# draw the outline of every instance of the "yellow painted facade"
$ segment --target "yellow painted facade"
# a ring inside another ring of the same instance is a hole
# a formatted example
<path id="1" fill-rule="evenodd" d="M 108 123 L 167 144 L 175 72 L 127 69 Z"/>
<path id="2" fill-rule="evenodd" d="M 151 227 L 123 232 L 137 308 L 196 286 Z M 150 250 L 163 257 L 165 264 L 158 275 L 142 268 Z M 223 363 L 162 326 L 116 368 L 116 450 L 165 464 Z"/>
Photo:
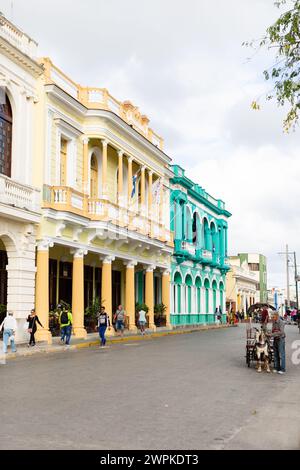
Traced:
<path id="1" fill-rule="evenodd" d="M 172 175 L 169 169 L 170 158 L 163 152 L 163 140 L 149 126 L 149 119 L 128 101 L 121 102 L 112 97 L 106 89 L 81 87 L 63 73 L 45 57 L 39 62 L 45 69 L 39 83 L 40 100 L 36 108 L 37 118 L 34 183 L 42 190 L 42 218 L 37 233 L 37 240 L 43 250 L 38 252 L 37 273 L 37 285 L 46 290 L 47 264 L 48 259 L 48 282 L 49 298 L 36 294 L 36 311 L 47 327 L 41 339 L 50 341 L 48 332 L 49 318 L 47 313 L 63 300 L 70 304 L 74 321 L 74 332 L 77 337 L 86 337 L 84 312 L 98 296 L 112 319 L 117 304 L 125 306 L 129 329 L 136 330 L 136 317 L 135 304 L 145 302 L 149 308 L 149 328 L 155 329 L 154 308 L 156 303 L 166 303 L 167 322 L 170 326 L 170 286 L 168 270 L 173 249 L 173 239 L 170 230 L 169 179 Z"/>

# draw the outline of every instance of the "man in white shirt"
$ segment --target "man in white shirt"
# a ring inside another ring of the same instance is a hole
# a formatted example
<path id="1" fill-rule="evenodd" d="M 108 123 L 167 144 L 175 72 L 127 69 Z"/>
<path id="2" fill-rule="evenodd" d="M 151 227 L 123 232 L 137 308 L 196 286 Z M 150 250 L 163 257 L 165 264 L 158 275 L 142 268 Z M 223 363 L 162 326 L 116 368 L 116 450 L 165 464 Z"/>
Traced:
<path id="1" fill-rule="evenodd" d="M 8 312 L 8 314 L 2 323 L 0 327 L 0 331 L 1 331 L 3 327 L 3 353 L 6 354 L 7 352 L 7 348 L 9 340 L 11 341 L 11 346 L 13 354 L 15 351 L 16 353 L 16 348 L 14 339 L 14 335 L 17 329 L 17 324 L 16 320 L 13 316 L 13 312 Z"/>

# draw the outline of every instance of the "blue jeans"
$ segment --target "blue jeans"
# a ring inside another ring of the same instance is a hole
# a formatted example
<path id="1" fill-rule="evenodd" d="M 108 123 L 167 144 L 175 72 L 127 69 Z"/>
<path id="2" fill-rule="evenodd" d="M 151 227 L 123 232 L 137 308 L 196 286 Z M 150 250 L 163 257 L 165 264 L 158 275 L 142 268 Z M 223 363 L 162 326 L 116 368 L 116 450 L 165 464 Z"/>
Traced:
<path id="1" fill-rule="evenodd" d="M 61 329 L 61 339 L 63 342 L 66 338 L 66 345 L 68 345 L 70 344 L 70 340 L 71 336 L 72 326 L 70 325 L 66 326 L 63 326 Z"/>
<path id="2" fill-rule="evenodd" d="M 13 337 L 13 330 L 9 329 L 5 329 L 3 335 L 3 353 L 6 354 L 7 352 L 7 350 L 9 339 L 12 335 Z M 14 340 L 12 340 L 11 343 L 12 352 L 16 352 L 16 348 Z"/>
<path id="3" fill-rule="evenodd" d="M 285 371 L 286 366 L 285 355 L 285 338 L 280 338 L 278 339 L 274 339 L 273 347 L 274 351 L 274 365 L 276 370 L 279 371 Z"/>
<path id="4" fill-rule="evenodd" d="M 101 342 L 101 345 L 104 346 L 105 346 L 106 342 L 105 334 L 107 327 L 108 326 L 100 326 L 99 329 L 99 334 Z"/>

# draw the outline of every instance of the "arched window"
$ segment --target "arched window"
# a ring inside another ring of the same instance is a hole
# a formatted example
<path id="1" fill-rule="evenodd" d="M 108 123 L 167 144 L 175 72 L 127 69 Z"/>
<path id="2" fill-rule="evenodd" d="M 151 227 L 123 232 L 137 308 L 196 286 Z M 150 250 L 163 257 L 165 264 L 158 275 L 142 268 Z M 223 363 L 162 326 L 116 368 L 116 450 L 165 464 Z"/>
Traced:
<path id="1" fill-rule="evenodd" d="M 174 297 L 175 313 L 181 313 L 181 294 L 182 278 L 180 274 L 180 273 L 177 272 L 175 275 L 174 280 L 174 285 L 175 283 L 174 290 Z"/>
<path id="2" fill-rule="evenodd" d="M 210 283 L 208 279 L 205 279 L 204 285 L 205 289 L 205 313 L 208 314 L 210 309 L 209 300 L 209 295 Z"/>
<path id="3" fill-rule="evenodd" d="M 90 169 L 90 196 L 93 200 L 98 198 L 98 163 L 97 158 L 95 154 L 92 154 L 91 158 Z"/>
<path id="4" fill-rule="evenodd" d="M 197 301 L 197 312 L 198 314 L 201 313 L 201 281 L 200 277 L 197 277 L 195 282 L 197 295 L 196 297 Z"/>
<path id="5" fill-rule="evenodd" d="M 213 293 L 213 312 L 215 313 L 217 306 L 216 298 L 217 290 L 217 285 L 216 281 L 213 281 L 212 285 Z"/>
<path id="6" fill-rule="evenodd" d="M 5 93 L 5 98 L 4 102 L 0 102 L 0 173 L 6 176 L 11 177 L 12 143 L 12 124 L 13 120 L 12 111 L 10 103 L 7 95 Z"/>
<path id="7" fill-rule="evenodd" d="M 186 288 L 186 294 L 187 292 L 186 298 L 187 308 L 186 310 L 188 314 L 191 314 L 192 312 L 192 284 L 193 286 L 192 277 L 189 275 L 187 275 L 185 280 Z"/>

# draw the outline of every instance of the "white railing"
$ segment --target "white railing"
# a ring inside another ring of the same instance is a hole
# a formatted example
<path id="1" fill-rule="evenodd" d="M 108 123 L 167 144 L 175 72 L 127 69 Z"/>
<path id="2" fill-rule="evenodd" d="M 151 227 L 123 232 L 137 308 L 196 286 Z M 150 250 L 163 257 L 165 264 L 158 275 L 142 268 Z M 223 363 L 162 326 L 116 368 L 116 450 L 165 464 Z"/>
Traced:
<path id="1" fill-rule="evenodd" d="M 194 244 L 187 242 L 182 242 L 182 249 L 188 252 L 189 254 L 194 255 L 195 255 L 195 250 L 196 252 L 195 246 Z"/>
<path id="2" fill-rule="evenodd" d="M 120 115 L 120 105 L 118 101 L 113 98 L 114 97 L 109 96 L 107 101 L 108 109 L 114 112 L 115 114 Z"/>
<path id="3" fill-rule="evenodd" d="M 54 203 L 57 204 L 67 204 L 67 189 L 59 188 L 53 190 L 54 196 Z"/>
<path id="4" fill-rule="evenodd" d="M 51 78 L 57 85 L 68 93 L 73 97 L 77 99 L 78 97 L 78 87 L 70 80 L 56 68 L 52 67 L 51 70 Z"/>
<path id="5" fill-rule="evenodd" d="M 91 103 L 102 103 L 104 100 L 104 94 L 103 90 L 99 89 L 90 89 L 88 92 L 88 101 Z"/>
<path id="6" fill-rule="evenodd" d="M 40 209 L 39 204 L 39 200 L 40 192 L 32 187 L 16 182 L 7 177 L 3 175 L 0 175 L 0 202 L 6 204 L 19 208 L 39 212 Z"/>
<path id="7" fill-rule="evenodd" d="M 202 250 L 202 258 L 209 260 L 212 260 L 212 252 L 208 250 Z"/>
<path id="8" fill-rule="evenodd" d="M 89 214 L 103 216 L 105 212 L 105 207 L 103 203 L 101 201 L 97 200 L 89 200 L 88 205 L 88 210 Z"/>
<path id="9" fill-rule="evenodd" d="M 73 207 L 78 209 L 83 210 L 84 208 L 84 198 L 82 196 L 72 193 L 71 198 L 71 203 Z"/>
<path id="10" fill-rule="evenodd" d="M 14 27 L 4 16 L 0 14 L 0 35 L 16 48 L 20 50 L 31 58 L 35 59 L 37 55 L 37 43 L 28 36 L 21 31 Z"/>

